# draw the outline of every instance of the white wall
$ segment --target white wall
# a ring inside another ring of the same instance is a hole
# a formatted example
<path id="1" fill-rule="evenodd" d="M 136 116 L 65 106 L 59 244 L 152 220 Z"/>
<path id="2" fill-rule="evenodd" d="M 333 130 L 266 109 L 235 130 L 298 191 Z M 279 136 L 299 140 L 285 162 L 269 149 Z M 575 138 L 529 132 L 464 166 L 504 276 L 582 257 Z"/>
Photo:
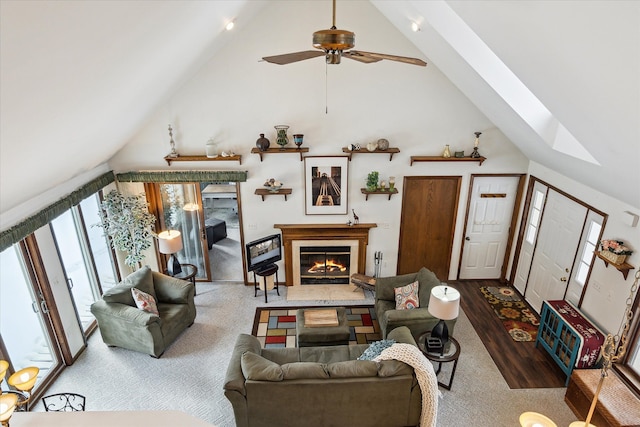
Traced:
<path id="1" fill-rule="evenodd" d="M 373 251 L 384 252 L 383 275 L 395 275 L 402 193 L 402 177 L 412 175 L 457 175 L 463 177 L 458 219 L 450 278 L 456 277 L 470 173 L 525 173 L 529 163 L 518 149 L 431 63 L 426 68 L 385 61 L 374 64 L 363 64 L 344 59 L 342 64 L 326 67 L 322 58 L 281 66 L 257 61 L 264 56 L 310 49 L 312 30 L 330 26 L 330 10 L 324 2 L 287 2 L 268 6 L 187 84 L 156 112 L 141 130 L 108 164 L 118 173 L 133 170 L 235 169 L 248 171 L 248 181 L 240 185 L 246 239 L 251 240 L 273 232 L 273 223 L 346 223 L 350 215 L 308 216 L 304 213 L 304 164 L 297 155 L 265 155 L 264 162 L 249 152 L 262 132 L 275 144 L 275 124 L 289 124 L 291 133 L 305 133 L 304 146 L 311 148 L 308 155 L 342 155 L 341 148 L 351 143 L 364 144 L 384 137 L 401 150 L 390 163 L 388 155 L 355 155 L 349 166 L 349 210 L 354 209 L 362 221 L 380 224 L 370 235 L 367 273 L 373 273 Z M 358 49 L 409 56 L 422 56 L 369 2 L 344 2 L 339 5 L 338 25 L 356 33 Z M 232 150 L 243 156 L 242 165 L 228 162 L 175 163 L 169 168 L 162 158 L 169 152 L 168 123 L 174 126 L 174 139 L 180 154 L 204 154 L 206 141 L 213 136 L 223 150 Z M 410 155 L 440 155 L 446 143 L 454 150 L 472 151 L 475 131 L 482 131 L 480 151 L 489 158 L 483 165 L 450 163 L 419 163 L 409 166 Z M 382 180 L 395 175 L 400 194 L 388 201 L 386 197 L 372 195 L 367 202 L 360 192 L 368 173 L 378 170 Z M 282 197 L 267 197 L 264 202 L 252 193 L 271 177 L 282 181 L 294 190 L 286 203 Z M 279 25 L 289 27 L 289 32 L 274 34 L 268 28 Z"/>
<path id="2" fill-rule="evenodd" d="M 531 162 L 529 173 L 566 192 L 608 215 L 608 219 L 604 229 L 603 238 L 623 240 L 628 246 L 634 250 L 633 254 L 627 258 L 627 262 L 638 268 L 640 264 L 640 226 L 634 228 L 627 224 L 628 215 L 624 211 L 630 211 L 636 214 L 640 214 L 639 210 L 607 195 L 596 191 L 591 188 L 555 172 L 535 162 Z M 626 281 L 619 271 L 610 266 L 606 268 L 604 263 L 596 258 L 581 309 L 593 321 L 605 331 L 616 334 L 622 322 L 625 304 L 634 280 L 635 270 L 631 270 Z"/>

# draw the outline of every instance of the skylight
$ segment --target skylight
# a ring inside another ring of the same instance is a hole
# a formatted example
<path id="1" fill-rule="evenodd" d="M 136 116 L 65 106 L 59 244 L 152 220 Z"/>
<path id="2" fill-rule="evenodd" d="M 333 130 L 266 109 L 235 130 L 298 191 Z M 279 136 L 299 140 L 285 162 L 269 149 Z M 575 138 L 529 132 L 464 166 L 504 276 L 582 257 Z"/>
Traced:
<path id="1" fill-rule="evenodd" d="M 425 19 L 476 72 L 481 78 L 485 80 L 502 99 L 554 150 L 591 163 L 599 165 L 599 163 L 571 133 L 543 104 L 525 85 L 457 14 L 443 1 L 420 2 L 419 9 L 425 11 Z"/>

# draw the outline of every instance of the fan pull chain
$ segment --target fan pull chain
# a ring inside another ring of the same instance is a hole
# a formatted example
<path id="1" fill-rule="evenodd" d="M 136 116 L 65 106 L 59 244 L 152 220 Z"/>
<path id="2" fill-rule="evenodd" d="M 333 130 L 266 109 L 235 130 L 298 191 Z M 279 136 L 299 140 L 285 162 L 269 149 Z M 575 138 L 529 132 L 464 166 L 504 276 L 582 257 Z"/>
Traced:
<path id="1" fill-rule="evenodd" d="M 325 61 L 325 114 L 328 115 L 328 65 Z"/>

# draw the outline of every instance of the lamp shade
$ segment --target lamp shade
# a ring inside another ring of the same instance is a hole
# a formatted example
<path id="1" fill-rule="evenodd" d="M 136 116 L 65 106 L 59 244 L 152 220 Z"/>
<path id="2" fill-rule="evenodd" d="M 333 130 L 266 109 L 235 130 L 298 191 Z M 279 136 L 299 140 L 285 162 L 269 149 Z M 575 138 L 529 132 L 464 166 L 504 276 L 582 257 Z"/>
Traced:
<path id="1" fill-rule="evenodd" d="M 7 370 L 9 366 L 9 363 L 5 360 L 0 360 L 0 383 L 4 380 L 6 373 Z"/>
<path id="2" fill-rule="evenodd" d="M 17 395 L 13 393 L 8 393 L 0 395 L 0 422 L 4 423 L 8 421 L 11 417 L 16 407 L 18 399 Z"/>
<path id="3" fill-rule="evenodd" d="M 178 252 L 183 249 L 183 245 L 180 232 L 176 230 L 169 230 L 158 233 L 159 251 L 164 254 L 173 254 Z"/>
<path id="4" fill-rule="evenodd" d="M 541 414 L 534 412 L 525 412 L 520 415 L 519 420 L 522 427 L 558 427 L 552 420 L 545 416 Z"/>
<path id="5" fill-rule="evenodd" d="M 457 318 L 459 314 L 460 293 L 455 289 L 449 286 L 442 285 L 440 286 L 435 286 L 431 291 L 428 309 L 429 313 L 436 318 L 443 320 L 451 320 Z"/>
<path id="6" fill-rule="evenodd" d="M 11 375 L 7 381 L 9 385 L 10 385 L 21 391 L 25 391 L 29 392 L 34 386 L 39 372 L 39 368 L 35 367 L 28 367 L 17 371 Z"/>

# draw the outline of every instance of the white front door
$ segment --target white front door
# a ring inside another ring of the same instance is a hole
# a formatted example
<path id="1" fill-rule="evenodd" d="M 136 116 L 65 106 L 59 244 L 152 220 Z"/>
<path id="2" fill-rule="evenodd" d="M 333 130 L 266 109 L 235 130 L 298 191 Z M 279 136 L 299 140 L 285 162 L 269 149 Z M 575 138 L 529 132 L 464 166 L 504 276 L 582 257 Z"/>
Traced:
<path id="1" fill-rule="evenodd" d="M 552 300 L 563 299 L 567 288 L 568 279 L 571 273 L 588 209 L 553 190 L 549 190 L 531 267 L 525 294 L 525 298 L 536 311 L 540 312 L 543 300 Z"/>
<path id="2" fill-rule="evenodd" d="M 460 273 L 460 279 L 496 279 L 500 278 L 508 242 L 513 211 L 519 180 L 519 176 L 485 176 L 483 177 L 474 177 L 469 207 Z"/>

